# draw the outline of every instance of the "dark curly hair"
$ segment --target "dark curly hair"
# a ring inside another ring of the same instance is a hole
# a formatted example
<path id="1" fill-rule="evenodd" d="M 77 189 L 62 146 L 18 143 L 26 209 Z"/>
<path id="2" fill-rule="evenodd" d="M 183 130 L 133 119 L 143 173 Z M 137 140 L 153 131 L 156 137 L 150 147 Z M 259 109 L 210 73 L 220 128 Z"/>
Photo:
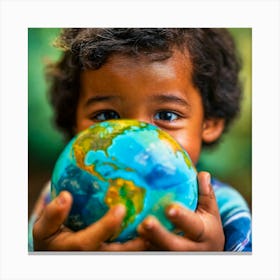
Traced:
<path id="1" fill-rule="evenodd" d="M 172 56 L 172 50 L 177 49 L 189 52 L 193 69 L 192 77 L 194 85 L 199 89 L 203 102 L 205 118 L 221 118 L 225 120 L 225 130 L 238 113 L 240 108 L 241 90 L 238 75 L 240 68 L 240 61 L 237 55 L 233 39 L 226 29 L 211 28 L 97 28 L 73 28 L 63 29 L 55 45 L 63 50 L 62 58 L 56 63 L 49 65 L 47 75 L 50 82 L 50 100 L 55 112 L 55 123 L 69 138 L 73 137 L 79 92 L 80 72 L 87 69 L 97 69 L 104 65 L 110 56 L 117 53 L 134 57 L 145 55 L 152 61 L 164 60 Z"/>

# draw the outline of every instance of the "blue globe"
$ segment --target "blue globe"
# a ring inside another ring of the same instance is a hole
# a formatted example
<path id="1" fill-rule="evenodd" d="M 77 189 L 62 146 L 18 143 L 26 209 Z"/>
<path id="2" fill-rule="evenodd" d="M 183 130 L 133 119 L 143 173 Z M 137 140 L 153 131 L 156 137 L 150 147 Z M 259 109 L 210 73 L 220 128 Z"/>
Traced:
<path id="1" fill-rule="evenodd" d="M 63 190 L 69 191 L 73 197 L 73 204 L 65 225 L 75 231 L 82 229 L 100 219 L 108 210 L 111 206 L 121 203 L 125 205 L 127 210 L 120 234 L 109 240 L 122 242 L 132 239 L 137 236 L 137 227 L 147 215 L 154 215 L 168 230 L 173 231 L 174 227 L 165 215 L 165 209 L 171 202 L 178 202 L 194 212 L 197 206 L 198 194 L 197 173 L 186 151 L 168 134 L 154 125 L 134 120 L 111 120 L 96 124 L 81 132 L 68 143 L 56 162 L 51 181 L 51 194 L 53 199 Z"/>

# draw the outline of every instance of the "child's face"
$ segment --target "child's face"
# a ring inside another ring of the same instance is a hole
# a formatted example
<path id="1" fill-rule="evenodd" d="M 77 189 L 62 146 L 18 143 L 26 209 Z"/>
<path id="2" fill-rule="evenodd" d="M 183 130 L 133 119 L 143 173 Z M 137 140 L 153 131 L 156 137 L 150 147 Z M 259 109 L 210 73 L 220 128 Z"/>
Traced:
<path id="1" fill-rule="evenodd" d="M 198 161 L 201 149 L 202 141 L 209 141 L 209 127 L 216 127 L 217 121 L 205 120 L 202 100 L 198 90 L 193 84 L 191 75 L 192 71 L 190 62 L 180 51 L 175 51 L 174 55 L 169 59 L 163 61 L 151 62 L 144 58 L 137 59 L 119 55 L 112 56 L 107 63 L 97 70 L 87 70 L 81 73 L 81 91 L 77 109 L 76 122 L 76 132 L 80 132 L 94 123 L 110 119 L 116 119 L 120 118 L 129 119 L 135 119 L 154 124 L 167 132 L 171 135 L 186 149 L 194 163 Z M 221 134 L 223 126 L 223 122 L 221 122 L 222 127 L 216 138 Z"/>

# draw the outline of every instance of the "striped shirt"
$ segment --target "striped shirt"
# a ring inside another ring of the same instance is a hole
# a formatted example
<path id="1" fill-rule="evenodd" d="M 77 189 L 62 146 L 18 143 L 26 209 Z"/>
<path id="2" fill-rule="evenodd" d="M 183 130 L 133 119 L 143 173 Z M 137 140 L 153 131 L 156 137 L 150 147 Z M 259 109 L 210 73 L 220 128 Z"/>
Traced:
<path id="1" fill-rule="evenodd" d="M 251 214 L 246 202 L 242 196 L 233 188 L 213 178 L 211 182 L 213 187 L 218 205 L 223 227 L 224 232 L 225 236 L 225 242 L 224 251 L 243 251 L 252 252 L 252 243 L 251 220 Z"/>

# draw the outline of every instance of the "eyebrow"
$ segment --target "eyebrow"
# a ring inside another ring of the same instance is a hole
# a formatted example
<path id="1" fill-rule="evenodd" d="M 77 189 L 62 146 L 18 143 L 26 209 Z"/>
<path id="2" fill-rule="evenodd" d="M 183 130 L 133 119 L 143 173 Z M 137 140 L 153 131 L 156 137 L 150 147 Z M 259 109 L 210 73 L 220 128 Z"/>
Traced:
<path id="1" fill-rule="evenodd" d="M 190 107 L 190 105 L 186 100 L 175 95 L 171 93 L 167 93 L 165 94 L 161 94 L 153 96 L 151 99 L 152 102 L 157 102 L 161 104 L 169 103 L 173 103 L 186 107 Z M 98 95 L 88 99 L 85 104 L 85 107 L 87 107 L 94 103 L 119 99 L 121 98 L 118 96 L 112 95 L 104 96 L 102 95 L 98 96 Z"/>
<path id="2" fill-rule="evenodd" d="M 190 107 L 190 105 L 185 99 L 181 98 L 176 95 L 169 93 L 171 94 L 166 93 L 168 94 L 163 94 L 157 95 L 152 98 L 152 101 L 162 103 L 162 104 L 167 103 L 175 103 L 179 105 L 185 106 L 186 107 Z"/>
<path id="3" fill-rule="evenodd" d="M 111 100 L 118 99 L 120 98 L 117 96 L 110 96 L 112 95 L 104 96 L 97 96 L 99 95 L 92 97 L 87 100 L 85 104 L 85 107 L 87 107 L 94 103 L 99 102 Z"/>

